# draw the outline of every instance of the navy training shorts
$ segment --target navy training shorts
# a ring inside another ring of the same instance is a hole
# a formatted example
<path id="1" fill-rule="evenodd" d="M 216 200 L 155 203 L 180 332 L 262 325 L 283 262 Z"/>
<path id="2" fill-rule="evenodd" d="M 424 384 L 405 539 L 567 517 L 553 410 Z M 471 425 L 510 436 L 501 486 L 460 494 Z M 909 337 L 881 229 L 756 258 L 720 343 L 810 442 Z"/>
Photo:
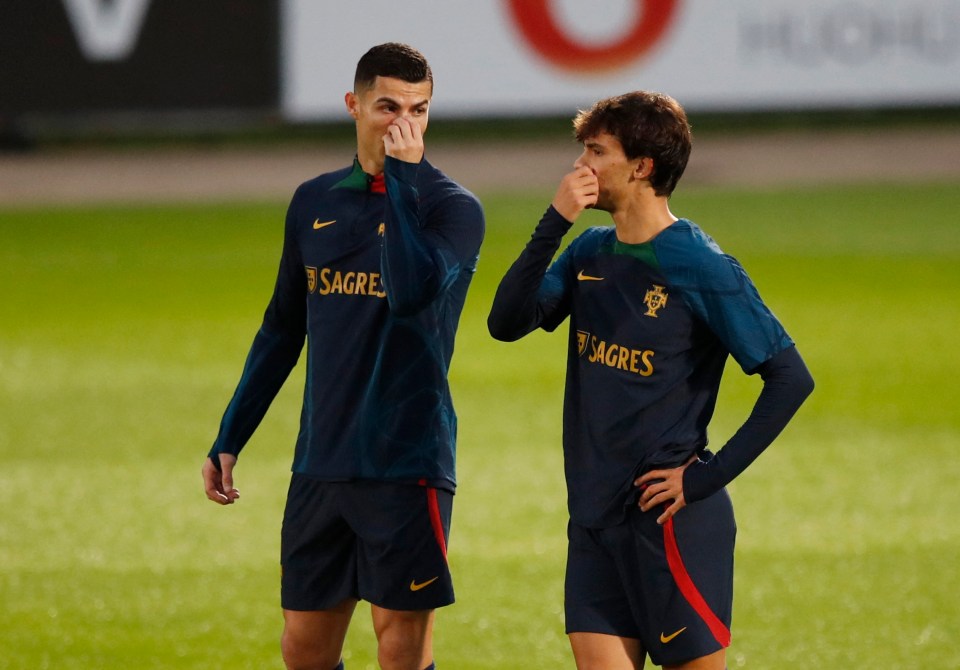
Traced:
<path id="1" fill-rule="evenodd" d="M 281 534 L 281 606 L 288 610 L 311 611 L 329 609 L 347 599 L 361 599 L 383 608 L 394 610 L 427 610 L 451 604 L 455 599 L 446 554 L 452 511 L 453 494 L 449 491 L 418 484 L 371 481 L 327 482 L 294 473 L 291 480 Z"/>
<path id="2" fill-rule="evenodd" d="M 663 508 L 644 513 L 632 505 L 624 522 L 611 528 L 593 529 L 570 523 L 568 529 L 568 558 L 565 585 L 566 633 L 599 633 L 638 639 L 655 665 L 674 665 L 707 655 L 729 646 L 733 595 L 733 565 L 736 528 L 731 501 L 725 489 L 706 499 L 687 505 L 662 526 L 655 523 Z"/>

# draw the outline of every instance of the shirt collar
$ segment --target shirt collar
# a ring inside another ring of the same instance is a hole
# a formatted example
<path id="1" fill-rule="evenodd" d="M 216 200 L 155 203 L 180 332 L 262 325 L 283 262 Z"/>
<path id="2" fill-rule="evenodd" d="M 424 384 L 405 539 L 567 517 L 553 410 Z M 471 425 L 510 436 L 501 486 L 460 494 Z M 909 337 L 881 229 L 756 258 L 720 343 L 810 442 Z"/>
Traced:
<path id="1" fill-rule="evenodd" d="M 333 185 L 331 189 L 342 188 L 359 191 L 370 191 L 376 193 L 385 193 L 385 182 L 383 173 L 373 176 L 364 172 L 357 157 L 355 156 L 351 172 L 343 179 Z"/>

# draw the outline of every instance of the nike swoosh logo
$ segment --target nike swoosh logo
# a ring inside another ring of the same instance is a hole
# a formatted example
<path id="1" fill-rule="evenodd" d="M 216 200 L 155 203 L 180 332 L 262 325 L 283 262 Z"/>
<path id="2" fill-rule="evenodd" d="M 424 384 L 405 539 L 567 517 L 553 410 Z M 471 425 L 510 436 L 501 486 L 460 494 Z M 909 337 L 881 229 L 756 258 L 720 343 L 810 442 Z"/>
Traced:
<path id="1" fill-rule="evenodd" d="M 428 586 L 434 582 L 439 578 L 435 577 L 424 582 L 418 584 L 415 580 L 412 580 L 409 589 L 414 592 L 418 591 Z"/>
<path id="2" fill-rule="evenodd" d="M 661 643 L 666 644 L 671 641 L 687 629 L 684 627 L 669 635 L 665 635 L 661 632 L 660 639 Z"/>
<path id="3" fill-rule="evenodd" d="M 330 225 L 336 223 L 336 220 L 333 220 L 325 222 L 320 222 L 319 219 L 316 219 L 313 224 L 313 229 L 317 230 Z"/>
<path id="4" fill-rule="evenodd" d="M 586 275 L 584 273 L 582 269 L 577 276 L 578 281 L 601 281 L 605 278 Z"/>

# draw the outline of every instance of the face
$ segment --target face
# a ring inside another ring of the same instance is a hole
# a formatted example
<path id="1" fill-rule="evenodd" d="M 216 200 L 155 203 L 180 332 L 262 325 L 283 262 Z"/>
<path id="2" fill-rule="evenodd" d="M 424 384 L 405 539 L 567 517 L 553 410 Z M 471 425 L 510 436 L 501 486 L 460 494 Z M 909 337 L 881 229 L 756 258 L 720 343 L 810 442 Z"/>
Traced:
<path id="1" fill-rule="evenodd" d="M 578 168 L 584 166 L 590 169 L 597 178 L 599 189 L 597 202 L 594 208 L 610 212 L 617 211 L 629 192 L 628 187 L 637 177 L 637 171 L 642 159 L 627 159 L 619 139 L 607 133 L 602 132 L 595 136 L 587 139 L 583 142 L 583 152 L 573 165 Z"/>
<path id="2" fill-rule="evenodd" d="M 382 164 L 384 155 L 383 138 L 392 122 L 399 117 L 405 117 L 412 123 L 419 125 L 421 130 L 425 132 L 428 122 L 428 115 L 432 89 L 431 81 L 413 83 L 390 77 L 377 77 L 372 87 L 362 91 L 347 93 L 345 99 L 348 111 L 356 122 L 358 148 L 361 158 L 367 157 Z"/>

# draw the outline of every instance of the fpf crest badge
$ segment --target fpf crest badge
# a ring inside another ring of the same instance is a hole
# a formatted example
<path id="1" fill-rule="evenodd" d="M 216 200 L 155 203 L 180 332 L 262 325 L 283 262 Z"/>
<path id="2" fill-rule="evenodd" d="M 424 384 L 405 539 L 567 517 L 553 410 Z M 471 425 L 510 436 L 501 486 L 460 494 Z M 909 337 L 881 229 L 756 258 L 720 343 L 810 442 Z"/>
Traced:
<path id="1" fill-rule="evenodd" d="M 578 330 L 577 334 L 578 356 L 582 356 L 586 350 L 588 341 L 590 337 L 590 333 L 583 331 Z"/>
<path id="2" fill-rule="evenodd" d="M 317 267 L 305 266 L 306 273 L 308 286 L 308 292 L 312 294 L 315 292 L 317 285 Z"/>
<path id="3" fill-rule="evenodd" d="M 644 315 L 656 318 L 658 316 L 657 312 L 661 309 L 666 306 L 668 298 L 668 294 L 663 291 L 664 287 L 659 285 L 653 285 L 653 289 L 647 291 L 643 301 L 648 308 Z"/>

